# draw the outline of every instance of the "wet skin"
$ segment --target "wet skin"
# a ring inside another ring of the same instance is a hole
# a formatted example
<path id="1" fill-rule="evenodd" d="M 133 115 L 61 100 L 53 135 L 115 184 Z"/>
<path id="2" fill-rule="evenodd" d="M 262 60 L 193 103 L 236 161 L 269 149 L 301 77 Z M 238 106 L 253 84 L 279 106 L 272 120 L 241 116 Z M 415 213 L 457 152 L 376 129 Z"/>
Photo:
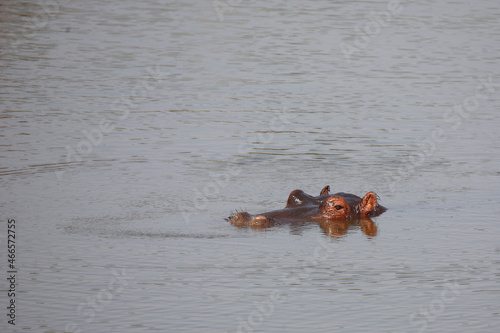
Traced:
<path id="1" fill-rule="evenodd" d="M 377 197 L 373 192 L 369 192 L 362 198 L 352 194 L 344 193 L 340 193 L 330 194 L 330 190 L 329 186 L 325 186 L 321 191 L 319 196 L 314 197 L 300 190 L 295 190 L 290 193 L 285 208 L 256 215 L 251 215 L 246 212 L 239 212 L 229 218 L 229 222 L 238 227 L 249 227 L 257 229 L 264 229 L 278 224 L 289 223 L 312 222 L 318 222 L 321 228 L 328 234 L 333 236 L 345 234 L 348 228 L 353 225 L 358 225 L 368 235 L 372 236 L 376 234 L 376 226 L 369 218 L 382 214 L 387 209 L 377 203 Z"/>

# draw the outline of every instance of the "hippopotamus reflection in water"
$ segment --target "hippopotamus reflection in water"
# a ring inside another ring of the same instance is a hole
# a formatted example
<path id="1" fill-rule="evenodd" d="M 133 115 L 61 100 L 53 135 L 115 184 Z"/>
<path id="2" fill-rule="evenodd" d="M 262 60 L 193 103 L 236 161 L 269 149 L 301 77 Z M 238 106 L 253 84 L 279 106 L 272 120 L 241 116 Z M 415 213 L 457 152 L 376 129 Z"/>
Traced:
<path id="1" fill-rule="evenodd" d="M 318 222 L 320 226 L 328 235 L 336 236 L 345 234 L 350 226 L 360 226 L 364 233 L 369 236 L 376 236 L 377 229 L 375 223 L 369 218 L 377 216 L 386 211 L 386 208 L 378 204 L 376 193 L 369 192 L 362 198 L 352 194 L 344 193 L 340 193 L 330 194 L 330 188 L 327 184 L 322 190 L 319 196 L 314 197 L 300 190 L 294 190 L 290 194 L 285 208 L 265 213 L 254 215 L 253 216 L 246 212 L 240 212 L 228 218 L 229 222 L 238 227 L 249 227 L 257 229 L 262 229 L 271 227 L 277 224 L 290 223 Z"/>

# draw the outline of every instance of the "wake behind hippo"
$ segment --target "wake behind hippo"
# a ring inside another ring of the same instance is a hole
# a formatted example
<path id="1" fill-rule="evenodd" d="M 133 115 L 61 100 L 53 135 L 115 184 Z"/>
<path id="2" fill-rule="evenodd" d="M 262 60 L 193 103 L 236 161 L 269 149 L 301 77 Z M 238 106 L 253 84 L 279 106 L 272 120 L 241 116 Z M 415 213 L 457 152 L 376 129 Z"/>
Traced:
<path id="1" fill-rule="evenodd" d="M 267 228 L 279 223 L 296 222 L 319 222 L 323 227 L 325 223 L 334 222 L 344 222 L 366 219 L 377 216 L 386 211 L 386 208 L 378 204 L 378 200 L 375 193 L 369 192 L 362 198 L 352 194 L 344 193 L 340 193 L 330 194 L 330 186 L 325 186 L 320 193 L 320 195 L 315 197 L 305 193 L 301 190 L 294 190 L 290 194 L 285 208 L 256 215 L 251 215 L 246 212 L 240 212 L 228 218 L 229 222 L 235 226 L 240 227 L 248 227 L 260 229 Z"/>

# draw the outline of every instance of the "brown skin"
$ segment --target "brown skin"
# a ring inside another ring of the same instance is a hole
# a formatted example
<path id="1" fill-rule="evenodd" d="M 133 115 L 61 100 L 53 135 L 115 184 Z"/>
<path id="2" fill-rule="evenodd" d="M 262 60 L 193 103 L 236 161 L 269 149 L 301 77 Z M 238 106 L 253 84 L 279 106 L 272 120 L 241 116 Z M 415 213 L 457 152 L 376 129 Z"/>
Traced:
<path id="1" fill-rule="evenodd" d="M 369 218 L 382 214 L 387 209 L 378 204 L 376 195 L 372 192 L 367 193 L 363 198 L 347 193 L 342 193 L 330 194 L 330 190 L 329 186 L 325 186 L 316 198 L 300 190 L 294 190 L 290 194 L 285 208 L 252 216 L 246 212 L 240 212 L 230 217 L 228 221 L 238 227 L 249 227 L 257 229 L 261 229 L 270 227 L 276 224 L 300 222 L 319 222 L 321 228 L 328 234 L 333 236 L 345 234 L 350 225 L 359 225 L 366 234 L 371 236 L 376 234 L 376 226 Z"/>

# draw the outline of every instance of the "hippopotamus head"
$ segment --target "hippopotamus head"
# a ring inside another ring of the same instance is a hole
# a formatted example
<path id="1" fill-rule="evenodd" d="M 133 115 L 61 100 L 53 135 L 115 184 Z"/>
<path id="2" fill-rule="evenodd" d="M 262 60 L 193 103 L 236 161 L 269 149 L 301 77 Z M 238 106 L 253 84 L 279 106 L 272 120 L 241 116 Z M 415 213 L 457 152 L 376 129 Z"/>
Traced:
<path id="1" fill-rule="evenodd" d="M 319 222 L 323 224 L 331 221 L 364 219 L 377 216 L 384 212 L 386 209 L 378 204 L 377 196 L 373 192 L 369 192 L 362 198 L 352 194 L 342 193 L 330 194 L 330 190 L 329 186 L 325 186 L 318 196 L 314 197 L 300 190 L 295 190 L 290 193 L 286 207 L 282 209 L 255 215 L 251 215 L 246 212 L 240 212 L 232 216 L 227 219 L 234 225 L 240 227 L 267 228 L 277 223 L 294 222 Z"/>
<path id="2" fill-rule="evenodd" d="M 332 195 L 328 195 L 320 204 L 319 209 L 323 218 L 328 220 L 349 219 L 360 218 L 379 215 L 383 212 L 382 208 L 385 212 L 385 209 L 378 205 L 377 197 L 373 192 L 369 192 L 361 199 L 360 197 L 346 193 L 339 193 Z"/>

